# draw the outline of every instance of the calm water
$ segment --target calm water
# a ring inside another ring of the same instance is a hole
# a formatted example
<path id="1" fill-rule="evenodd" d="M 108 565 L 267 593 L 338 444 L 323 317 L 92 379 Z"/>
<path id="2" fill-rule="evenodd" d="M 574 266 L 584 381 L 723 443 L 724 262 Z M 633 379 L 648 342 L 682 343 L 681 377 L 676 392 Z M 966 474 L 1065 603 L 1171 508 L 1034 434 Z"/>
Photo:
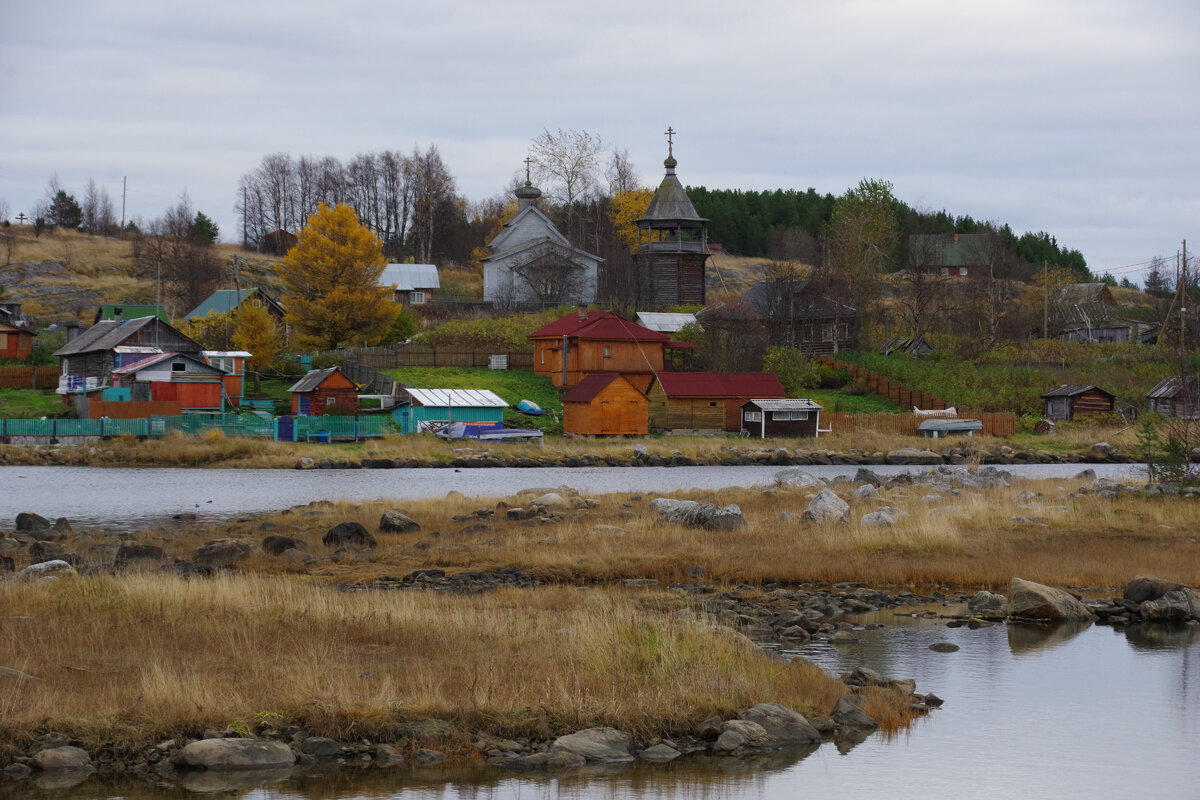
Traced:
<path id="1" fill-rule="evenodd" d="M 661 492 L 770 484 L 779 467 L 735 467 L 543 468 L 347 470 L 123 469 L 74 467 L 0 467 L 0 526 L 11 525 L 17 513 L 30 510 L 50 519 L 65 517 L 82 525 L 119 529 L 143 526 L 185 512 L 216 519 L 242 514 L 275 511 L 317 500 L 430 499 L 456 490 L 468 496 L 501 497 L 526 488 L 567 485 L 586 493 L 625 492 Z M 1084 465 L 1016 466 L 1009 470 L 1016 476 L 1069 479 L 1084 469 Z M 1144 468 L 1137 465 L 1106 465 L 1094 469 L 1102 476 L 1144 483 Z M 802 468 L 820 477 L 853 476 L 857 467 L 816 466 Z M 930 468 L 873 466 L 872 470 L 884 475 Z"/>
<path id="2" fill-rule="evenodd" d="M 0 782 L 0 797 L 125 798 L 143 800 L 225 790 L 227 796 L 272 800 L 352 800 L 356 798 L 521 800 L 556 797 L 615 800 L 650 798 L 794 800 L 798 798 L 1019 798 L 1023 800 L 1156 796 L 1188 799 L 1200 795 L 1200 626 L 1152 629 L 991 627 L 978 630 L 947 629 L 941 621 L 901 620 L 903 626 L 863 632 L 861 644 L 839 649 L 815 643 L 800 652 L 836 673 L 864 664 L 894 677 L 915 677 L 919 691 L 936 691 L 947 703 L 908 732 L 889 740 L 876 733 L 855 745 L 824 744 L 814 750 L 782 751 L 747 759 L 681 759 L 669 765 L 602 766 L 554 776 L 513 776 L 498 770 L 474 772 L 404 767 L 303 774 L 189 776 L 183 786 L 162 786 L 126 778 L 107 784 L 94 776 L 74 788 L 43 792 L 27 781 L 16 787 Z M 932 653 L 928 644 L 950 640 L 962 648 L 954 654 Z"/>

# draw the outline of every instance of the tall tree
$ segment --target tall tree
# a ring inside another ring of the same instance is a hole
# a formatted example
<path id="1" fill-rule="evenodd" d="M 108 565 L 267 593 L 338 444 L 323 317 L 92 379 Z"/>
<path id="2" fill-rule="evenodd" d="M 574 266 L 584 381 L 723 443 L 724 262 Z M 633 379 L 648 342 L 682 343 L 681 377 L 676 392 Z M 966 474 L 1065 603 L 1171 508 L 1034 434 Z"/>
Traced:
<path id="1" fill-rule="evenodd" d="M 170 292 L 185 309 L 183 313 L 197 306 L 210 295 L 220 282 L 222 268 L 211 242 L 196 236 L 193 227 L 197 215 L 185 191 L 179 201 L 160 218 L 153 220 L 135 236 L 133 244 L 134 257 L 142 275 L 153 277 L 160 273 Z"/>
<path id="2" fill-rule="evenodd" d="M 392 302 L 389 291 L 379 285 L 379 281 L 386 263 L 378 237 L 360 223 L 353 209 L 344 203 L 331 208 L 322 203 L 300 234 L 298 244 L 291 249 L 277 268 L 288 298 L 288 320 L 300 336 L 301 342 L 334 349 L 351 341 L 377 342 L 389 331 L 400 308 Z"/>
<path id="3" fill-rule="evenodd" d="M 569 238 L 573 236 L 573 223 L 579 211 L 575 205 L 594 198 L 599 183 L 598 176 L 604 144 L 600 136 L 584 131 L 571 129 L 552 132 L 545 128 L 530 146 L 529 151 L 532 162 L 534 179 L 550 202 L 559 205 L 562 211 L 562 223 Z"/>
<path id="4" fill-rule="evenodd" d="M 411 161 L 411 175 L 413 202 L 412 238 L 414 254 L 420 263 L 431 263 L 437 237 L 452 224 L 454 214 L 458 212 L 455 183 L 435 144 L 423 153 L 415 149 Z"/>
<path id="5" fill-rule="evenodd" d="M 895 264 L 899 240 L 898 229 L 891 183 L 883 180 L 864 179 L 840 199 L 832 214 L 827 231 L 827 268 L 822 276 L 829 294 L 855 308 L 860 315 L 865 315 L 880 293 L 880 277 Z"/>
<path id="6" fill-rule="evenodd" d="M 262 370 L 270 366 L 283 347 L 283 341 L 274 319 L 264 305 L 254 300 L 240 304 L 237 311 L 232 338 L 233 345 L 252 354 L 247 364 L 254 374 L 254 392 L 261 392 L 260 374 Z"/>

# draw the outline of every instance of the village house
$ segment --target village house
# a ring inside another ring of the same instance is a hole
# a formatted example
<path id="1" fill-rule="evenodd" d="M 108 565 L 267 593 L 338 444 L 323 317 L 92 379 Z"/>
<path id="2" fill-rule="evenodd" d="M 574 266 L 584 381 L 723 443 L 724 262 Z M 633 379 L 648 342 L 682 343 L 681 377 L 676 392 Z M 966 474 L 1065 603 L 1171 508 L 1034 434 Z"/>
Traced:
<path id="1" fill-rule="evenodd" d="M 1041 395 L 1044 402 L 1044 418 L 1054 420 L 1068 422 L 1078 417 L 1094 416 L 1114 412 L 1115 395 L 1095 386 L 1073 386 L 1064 384 Z"/>
<path id="2" fill-rule="evenodd" d="M 1183 419 L 1200 419 L 1200 381 L 1194 376 L 1170 376 L 1157 383 L 1146 395 L 1150 410 L 1168 417 Z"/>
<path id="3" fill-rule="evenodd" d="M 811 355 L 832 355 L 853 347 L 856 334 L 856 310 L 820 294 L 810 280 L 795 279 L 791 280 L 759 280 L 741 296 L 741 307 L 750 309 L 768 330 L 772 343 L 781 346 L 789 346 Z M 721 305 L 715 303 L 698 314 L 702 324 L 706 317 L 718 318 L 724 313 Z"/>
<path id="4" fill-rule="evenodd" d="M 163 322 L 169 324 L 170 320 L 165 310 L 159 305 L 133 304 L 100 304 L 97 309 L 93 324 L 103 321 L 122 321 L 149 316 L 155 316 Z"/>
<path id="5" fill-rule="evenodd" d="M 629 380 L 617 373 L 594 373 L 588 375 L 563 396 L 563 432 L 577 435 L 643 435 L 648 433 L 648 399 Z"/>
<path id="6" fill-rule="evenodd" d="M 358 415 L 358 386 L 341 372 L 338 366 L 312 370 L 289 388 L 292 400 L 291 413 L 298 416 L 319 416 L 335 406 L 348 415 Z"/>
<path id="7" fill-rule="evenodd" d="M 385 267 L 379 281 L 380 286 L 392 289 L 394 303 L 406 307 L 423 305 L 432 301 L 440 285 L 438 270 L 435 264 L 427 264 L 388 263 Z"/>
<path id="8" fill-rule="evenodd" d="M 756 398 L 748 401 L 741 406 L 742 416 L 742 432 L 750 437 L 763 438 L 784 438 L 817 437 L 821 431 L 819 424 L 819 415 L 823 407 L 811 399 L 770 399 Z"/>
<path id="9" fill-rule="evenodd" d="M 169 324 L 154 316 L 144 316 L 132 319 L 101 321 L 71 338 L 54 355 L 60 359 L 61 369 L 59 393 L 65 394 L 108 384 L 115 370 L 152 356 L 164 353 L 177 353 L 200 358 L 202 346 Z"/>
<path id="10" fill-rule="evenodd" d="M 246 366 L 248 359 L 252 358 L 252 353 L 245 351 L 210 351 L 206 350 L 201 353 L 204 363 L 220 369 L 224 374 L 223 382 L 225 399 L 233 405 L 240 406 L 244 398 Z"/>
<path id="11" fill-rule="evenodd" d="M 213 313 L 234 315 L 241 305 L 252 300 L 261 304 L 277 322 L 282 323 L 285 315 L 285 308 L 267 293 L 257 288 L 216 290 L 210 296 L 184 317 L 185 321 L 190 322 L 200 320 Z"/>
<path id="12" fill-rule="evenodd" d="M 22 313 L 20 303 L 0 303 L 0 358 L 10 358 L 14 359 L 27 357 L 32 350 L 34 339 L 37 335 L 32 319 Z"/>
<path id="13" fill-rule="evenodd" d="M 656 375 L 648 392 L 650 428 L 655 430 L 740 431 L 742 427 L 742 406 L 750 399 L 782 399 L 786 396 L 776 376 L 771 373 L 743 373 L 663 372 Z"/>
<path id="14" fill-rule="evenodd" d="M 519 211 L 487 245 L 493 253 L 482 259 L 484 270 L 484 300 L 501 306 L 525 303 L 557 304 L 594 302 L 597 294 L 598 269 L 604 259 L 573 246 L 537 206 L 542 193 L 530 183 L 528 169 L 526 183 L 516 190 Z"/>
<path id="15" fill-rule="evenodd" d="M 1049 321 L 1051 329 L 1059 339 L 1072 342 L 1117 343 L 1151 343 L 1157 339 L 1158 324 L 1125 319 L 1120 313 L 1119 305 L 1110 288 L 1102 283 L 1076 283 L 1062 287 L 1052 305 L 1052 317 Z"/>
<path id="16" fill-rule="evenodd" d="M 113 386 L 101 392 L 102 401 L 121 401 L 163 404 L 163 410 L 139 409 L 136 416 L 141 417 L 156 414 L 176 414 L 192 412 L 224 412 L 224 371 L 192 355 L 167 352 L 136 361 L 113 371 Z M 90 416 L 116 416 L 108 409 L 92 408 Z"/>
<path id="17" fill-rule="evenodd" d="M 588 375 L 595 373 L 621 373 L 642 392 L 648 387 L 652 376 L 666 369 L 665 349 L 693 347 L 691 343 L 673 342 L 667 334 L 650 330 L 606 310 L 590 310 L 581 305 L 577 313 L 569 314 L 535 331 L 527 337 L 534 343 L 534 373 L 552 378 L 554 385 L 564 389 L 574 386 Z"/>
<path id="18" fill-rule="evenodd" d="M 989 234 L 969 234 L 948 233 L 944 234 L 912 235 L 908 237 L 909 254 L 909 269 L 927 276 L 981 280 L 988 278 L 991 272 L 993 237 Z"/>

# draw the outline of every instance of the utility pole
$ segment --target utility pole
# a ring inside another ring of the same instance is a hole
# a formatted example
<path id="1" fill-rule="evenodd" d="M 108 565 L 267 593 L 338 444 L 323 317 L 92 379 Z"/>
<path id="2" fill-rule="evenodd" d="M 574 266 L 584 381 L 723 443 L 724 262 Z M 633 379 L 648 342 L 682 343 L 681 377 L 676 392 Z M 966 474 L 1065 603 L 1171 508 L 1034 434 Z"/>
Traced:
<path id="1" fill-rule="evenodd" d="M 1048 269 L 1048 262 L 1044 258 L 1043 263 L 1044 299 L 1043 328 L 1043 338 L 1049 338 L 1048 327 L 1048 306 L 1049 292 Z"/>
<path id="2" fill-rule="evenodd" d="M 121 230 L 124 231 L 125 227 L 126 203 L 127 187 L 127 176 L 123 176 L 122 203 L 122 207 Z"/>

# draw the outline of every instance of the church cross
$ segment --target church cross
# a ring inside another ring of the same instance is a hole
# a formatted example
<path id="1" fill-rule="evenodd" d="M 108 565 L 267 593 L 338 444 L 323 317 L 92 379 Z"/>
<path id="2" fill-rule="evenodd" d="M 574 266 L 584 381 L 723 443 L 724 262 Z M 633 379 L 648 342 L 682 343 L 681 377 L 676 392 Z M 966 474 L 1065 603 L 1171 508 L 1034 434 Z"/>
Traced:
<path id="1" fill-rule="evenodd" d="M 670 125 L 665 133 L 668 137 L 669 149 L 669 156 L 673 156 L 673 136 L 676 133 Z"/>
<path id="2" fill-rule="evenodd" d="M 530 185 L 530 166 L 533 162 L 532 158 L 527 156 L 527 157 L 524 161 L 526 165 L 526 183 Z"/>

